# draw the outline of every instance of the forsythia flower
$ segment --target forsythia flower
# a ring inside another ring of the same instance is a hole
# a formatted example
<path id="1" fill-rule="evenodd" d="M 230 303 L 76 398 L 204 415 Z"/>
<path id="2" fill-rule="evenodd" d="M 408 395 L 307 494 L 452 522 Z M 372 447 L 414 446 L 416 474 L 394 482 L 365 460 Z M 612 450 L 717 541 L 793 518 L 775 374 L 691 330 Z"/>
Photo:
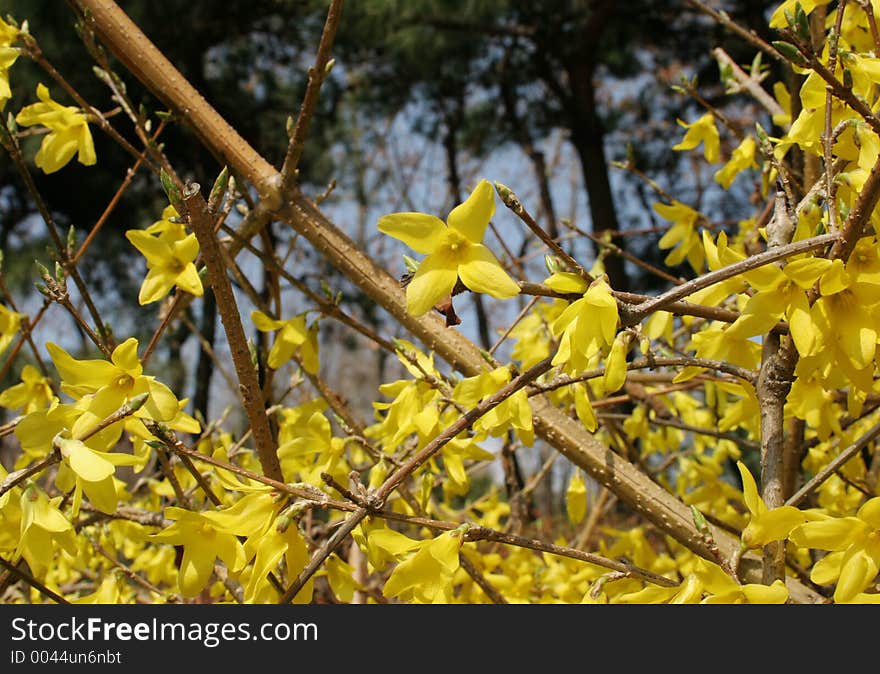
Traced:
<path id="1" fill-rule="evenodd" d="M 62 497 L 50 500 L 40 488 L 30 483 L 22 492 L 20 500 L 20 537 L 18 547 L 13 556 L 15 559 L 20 555 L 27 561 L 32 573 L 40 579 L 48 570 L 55 556 L 54 543 L 72 555 L 77 555 L 77 537 L 72 525 L 56 506 Z"/>
<path id="2" fill-rule="evenodd" d="M 502 300 L 519 295 L 519 287 L 506 273 L 494 255 L 482 242 L 486 227 L 496 211 L 492 185 L 486 180 L 481 180 L 467 200 L 452 210 L 447 217 L 447 224 L 432 215 L 408 212 L 385 215 L 378 220 L 378 230 L 399 239 L 416 251 L 428 255 L 421 263 L 406 290 L 408 312 L 415 316 L 421 316 L 450 294 L 459 279 L 472 292 L 485 293 Z"/>
<path id="3" fill-rule="evenodd" d="M 6 103 L 11 96 L 11 89 L 9 83 L 9 70 L 16 60 L 19 55 L 19 50 L 10 46 L 18 37 L 18 30 L 0 19 L 0 111 L 4 108 Z"/>
<path id="4" fill-rule="evenodd" d="M 790 537 L 793 542 L 802 547 L 832 551 L 815 564 L 811 572 L 811 581 L 821 584 L 837 582 L 834 594 L 835 603 L 853 602 L 872 583 L 880 569 L 880 497 L 875 497 L 864 503 L 854 517 L 829 518 L 824 520 L 807 522 L 793 530 Z"/>
<path id="5" fill-rule="evenodd" d="M 674 248 L 664 260 L 667 265 L 672 266 L 678 265 L 686 258 L 696 272 L 702 273 L 705 260 L 705 250 L 699 234 L 695 228 L 701 213 L 674 199 L 672 204 L 655 203 L 653 207 L 657 213 L 674 224 L 661 238 L 658 244 L 661 249 Z"/>
<path id="6" fill-rule="evenodd" d="M 566 508 L 569 521 L 573 524 L 577 524 L 583 520 L 587 510 L 587 492 L 586 485 L 579 470 L 576 470 L 572 473 L 566 493 Z"/>
<path id="7" fill-rule="evenodd" d="M 747 136 L 733 152 L 731 157 L 724 167 L 715 173 L 714 178 L 725 190 L 729 188 L 738 174 L 748 168 L 757 168 L 758 166 L 755 160 L 755 155 L 756 145 L 755 141 L 751 136 Z"/>
<path id="8" fill-rule="evenodd" d="M 169 206 L 162 212 L 162 218 L 145 230 L 129 230 L 125 233 L 126 237 L 146 259 L 148 271 L 140 289 L 138 300 L 141 306 L 162 299 L 175 286 L 197 297 L 202 296 L 204 291 L 202 283 L 194 263 L 199 251 L 199 245 L 195 233 L 187 235 L 184 226 L 170 221 L 170 217 L 176 216 L 175 208 Z"/>
<path id="9" fill-rule="evenodd" d="M 47 408 L 55 398 L 48 379 L 42 376 L 33 365 L 24 365 L 21 374 L 21 383 L 14 385 L 0 393 L 0 406 L 16 410 L 21 410 L 22 414 L 28 414 L 35 411 Z"/>
<path id="10" fill-rule="evenodd" d="M 617 302 L 611 294 L 611 289 L 604 280 L 597 279 L 587 287 L 587 283 L 572 273 L 556 273 L 544 282 L 558 292 L 581 292 L 584 296 L 571 303 L 552 324 L 551 328 L 554 335 L 560 338 L 560 344 L 552 362 L 553 366 L 563 364 L 570 370 L 579 371 L 587 368 L 591 360 L 599 354 L 601 350 L 613 343 L 617 330 L 619 320 Z"/>
<path id="11" fill-rule="evenodd" d="M 20 329 L 21 322 L 25 315 L 7 309 L 4 305 L 0 304 L 0 355 L 6 350 Z"/>
<path id="12" fill-rule="evenodd" d="M 262 332 L 279 331 L 268 357 L 268 366 L 272 369 L 277 369 L 292 358 L 298 349 L 304 370 L 312 374 L 316 374 L 319 368 L 317 330 L 317 323 L 307 327 L 305 313 L 288 320 L 280 320 L 274 319 L 260 311 L 256 310 L 250 315 L 256 328 Z"/>
<path id="13" fill-rule="evenodd" d="M 397 566 L 388 578 L 382 592 L 387 598 L 398 596 L 403 600 L 418 603 L 447 603 L 452 599 L 451 589 L 453 577 L 460 564 L 459 552 L 463 541 L 460 531 L 449 531 L 433 539 L 426 540 L 421 542 L 417 553 Z"/>
<path id="14" fill-rule="evenodd" d="M 719 161 L 720 147 L 720 139 L 712 113 L 707 113 L 691 124 L 689 124 L 678 118 L 677 123 L 688 130 L 680 142 L 672 147 L 673 150 L 681 151 L 696 148 L 700 143 L 704 143 L 704 157 L 710 164 Z"/>
<path id="15" fill-rule="evenodd" d="M 111 355 L 111 362 L 103 360 L 76 360 L 62 348 L 49 341 L 46 346 L 62 379 L 61 390 L 77 400 L 84 411 L 70 429 L 74 437 L 94 427 L 130 399 L 142 393 L 149 393 L 149 397 L 142 407 L 134 413 L 134 418 L 147 418 L 159 421 L 170 421 L 176 417 L 180 409 L 178 400 L 169 388 L 151 376 L 144 375 L 142 366 L 137 355 L 138 343 L 135 338 L 130 338 L 115 348 Z"/>
<path id="16" fill-rule="evenodd" d="M 92 165 L 96 163 L 96 155 L 87 117 L 81 109 L 70 106 L 63 106 L 52 99 L 46 85 L 38 84 L 37 95 L 41 102 L 24 107 L 15 118 L 18 124 L 24 126 L 41 125 L 51 130 L 44 138 L 35 158 L 35 164 L 47 174 L 55 172 L 67 164 L 76 153 L 79 162 L 84 165 Z"/>
<path id="17" fill-rule="evenodd" d="M 786 539 L 793 528 L 804 522 L 807 515 L 793 506 L 783 506 L 769 510 L 758 493 L 756 482 L 748 469 L 740 460 L 737 465 L 743 481 L 743 492 L 745 503 L 751 515 L 748 524 L 742 533 L 742 543 L 744 547 L 751 548 L 761 547 L 773 541 Z"/>

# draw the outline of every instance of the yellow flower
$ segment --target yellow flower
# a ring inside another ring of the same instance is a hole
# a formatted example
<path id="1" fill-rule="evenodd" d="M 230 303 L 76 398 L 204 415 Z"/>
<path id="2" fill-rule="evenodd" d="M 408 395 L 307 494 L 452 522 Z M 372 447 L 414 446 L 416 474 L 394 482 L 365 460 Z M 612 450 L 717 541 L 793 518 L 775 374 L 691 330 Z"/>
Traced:
<path id="1" fill-rule="evenodd" d="M 19 410 L 25 415 L 38 410 L 47 408 L 55 398 L 48 379 L 42 376 L 34 366 L 28 364 L 23 367 L 21 374 L 21 383 L 12 386 L 0 393 L 0 406 L 15 410 Z"/>
<path id="2" fill-rule="evenodd" d="M 790 540 L 801 547 L 832 551 L 814 565 L 811 574 L 811 581 L 821 584 L 837 583 L 833 599 L 838 603 L 850 602 L 871 585 L 880 570 L 880 497 L 874 497 L 863 504 L 854 517 L 836 517 L 803 523 L 791 532 Z"/>
<path id="3" fill-rule="evenodd" d="M 20 328 L 22 319 L 27 316 L 7 309 L 4 305 L 0 304 L 0 355 L 7 349 L 18 332 Z"/>
<path id="4" fill-rule="evenodd" d="M 581 522 L 586 514 L 587 510 L 587 489 L 580 470 L 575 469 L 570 479 L 566 494 L 566 508 L 569 521 L 573 524 L 577 524 Z"/>
<path id="5" fill-rule="evenodd" d="M 115 511 L 118 499 L 118 495 L 114 475 L 116 465 L 132 465 L 140 460 L 136 456 L 115 452 L 111 453 L 99 452 L 89 447 L 80 440 L 65 438 L 59 435 L 54 441 L 60 452 L 63 460 L 55 480 L 57 487 L 65 492 L 74 489 L 71 507 L 74 516 L 78 515 L 83 494 L 87 496 L 90 502 L 100 511 L 110 514 Z"/>
<path id="6" fill-rule="evenodd" d="M 277 369 L 292 358 L 294 354 L 298 349 L 305 370 L 312 374 L 318 373 L 319 365 L 318 355 L 317 322 L 310 327 L 306 326 L 306 318 L 305 313 L 288 320 L 281 320 L 273 319 L 261 311 L 256 310 L 250 315 L 256 328 L 262 332 L 279 331 L 268 357 L 268 366 L 272 369 Z"/>
<path id="7" fill-rule="evenodd" d="M 803 523 L 807 517 L 805 513 L 792 506 L 783 506 L 769 510 L 758 492 L 756 483 L 748 468 L 739 460 L 737 464 L 743 483 L 743 492 L 744 500 L 750 514 L 749 522 L 742 534 L 742 545 L 747 548 L 755 548 L 764 546 L 771 542 L 786 539 L 793 528 Z"/>
<path id="8" fill-rule="evenodd" d="M 699 234 L 695 228 L 700 216 L 699 212 L 674 199 L 672 204 L 654 203 L 654 210 L 664 218 L 674 223 L 672 227 L 662 236 L 658 244 L 661 250 L 673 248 L 665 259 L 665 263 L 670 266 L 676 266 L 686 259 L 697 273 L 702 273 L 705 259 L 705 250 Z"/>
<path id="9" fill-rule="evenodd" d="M 488 180 L 481 180 L 467 200 L 449 212 L 446 225 L 438 218 L 429 214 L 407 212 L 385 215 L 378 220 L 378 230 L 399 239 L 416 251 L 428 255 L 420 264 L 406 291 L 408 313 L 420 317 L 450 294 L 459 279 L 470 291 L 487 294 L 500 299 L 508 299 L 519 295 L 519 287 L 506 273 L 492 252 L 481 243 L 487 226 L 495 211 L 494 191 Z"/>
<path id="10" fill-rule="evenodd" d="M 725 189 L 729 188 L 738 174 L 748 168 L 758 168 L 755 158 L 756 142 L 751 136 L 747 136 L 733 152 L 730 159 L 714 176 L 715 181 L 722 185 Z"/>
<path id="11" fill-rule="evenodd" d="M 459 552 L 463 541 L 459 531 L 449 531 L 435 538 L 423 541 L 414 555 L 396 567 L 386 582 L 382 593 L 388 598 L 398 597 L 402 600 L 417 603 L 450 603 L 452 599 L 452 585 L 453 577 L 460 564 Z"/>
<path id="12" fill-rule="evenodd" d="M 187 235 L 182 224 L 171 222 L 165 218 L 175 214 L 174 210 L 166 208 L 161 219 L 145 230 L 129 230 L 125 233 L 126 237 L 146 259 L 148 272 L 141 286 L 138 299 L 140 304 L 144 305 L 163 299 L 174 286 L 195 296 L 199 297 L 203 295 L 203 286 L 194 262 L 199 252 L 199 244 L 194 233 Z"/>
<path id="13" fill-rule="evenodd" d="M 587 369 L 591 360 L 599 356 L 602 350 L 611 345 L 616 334 L 619 320 L 617 302 L 611 294 L 611 289 L 604 280 L 597 279 L 586 290 L 581 298 L 571 303 L 552 324 L 551 328 L 554 335 L 560 338 L 559 348 L 552 361 L 553 365 L 565 364 L 568 369 L 573 371 Z M 559 282 L 552 277 L 545 282 L 552 287 L 559 286 Z M 581 280 L 581 293 L 586 284 Z"/>
<path id="14" fill-rule="evenodd" d="M 182 595 L 189 597 L 197 595 L 205 586 L 212 576 L 215 559 L 219 557 L 233 573 L 240 571 L 247 562 L 244 550 L 236 535 L 232 533 L 220 531 L 204 514 L 175 507 L 168 507 L 165 512 L 166 517 L 176 521 L 171 526 L 156 534 L 150 535 L 151 539 L 175 545 L 182 545 L 184 549 L 178 575 L 178 587 Z"/>
<path id="15" fill-rule="evenodd" d="M 67 164 L 76 153 L 79 162 L 84 165 L 92 165 L 96 163 L 96 156 L 92 137 L 89 129 L 87 116 L 81 109 L 70 106 L 64 106 L 51 99 L 48 88 L 40 83 L 37 87 L 37 95 L 41 102 L 24 107 L 16 117 L 16 122 L 22 126 L 42 125 L 50 130 L 43 140 L 35 159 L 35 164 L 47 174 L 55 172 Z"/>
<path id="16" fill-rule="evenodd" d="M 704 157 L 710 164 L 719 161 L 720 149 L 720 138 L 715 124 L 714 117 L 711 113 L 707 113 L 691 124 L 689 124 L 678 118 L 677 123 L 688 130 L 681 141 L 672 147 L 673 150 L 681 151 L 696 148 L 700 143 L 704 143 Z"/>
<path id="17" fill-rule="evenodd" d="M 77 437 L 92 428 L 123 405 L 128 400 L 143 393 L 149 393 L 148 399 L 133 415 L 136 419 L 145 418 L 161 421 L 170 421 L 176 417 L 179 411 L 179 402 L 169 388 L 151 376 L 143 375 L 143 367 L 137 356 L 138 343 L 135 338 L 130 338 L 113 349 L 110 362 L 103 360 L 77 360 L 58 345 L 48 341 L 46 346 L 62 379 L 61 390 L 82 403 L 77 406 L 84 411 L 70 429 L 72 437 Z M 114 429 L 116 433 L 121 433 L 121 425 L 115 424 L 101 433 Z"/>
<path id="18" fill-rule="evenodd" d="M 12 66 L 19 55 L 19 50 L 10 46 L 16 41 L 19 32 L 18 29 L 6 23 L 0 18 L 0 111 L 4 108 L 6 103 L 11 96 L 11 89 L 9 83 L 9 68 Z"/>
<path id="19" fill-rule="evenodd" d="M 20 512 L 20 537 L 18 547 L 13 555 L 16 559 L 20 555 L 27 561 L 32 573 L 39 578 L 43 577 L 50 567 L 55 556 L 53 542 L 72 555 L 77 555 L 77 541 L 76 534 L 72 525 L 56 506 L 61 500 L 61 496 L 50 501 L 46 494 L 35 485 L 29 484 L 23 491 L 19 502 Z"/>
<path id="20" fill-rule="evenodd" d="M 474 424 L 474 431 L 479 434 L 485 433 L 494 436 L 500 436 L 510 428 L 514 429 L 519 437 L 526 445 L 531 446 L 534 439 L 532 416 L 525 389 L 521 389 L 479 418 Z M 508 367 L 500 367 L 488 372 L 484 372 L 478 375 L 462 379 L 456 386 L 453 392 L 453 398 L 466 408 L 473 408 L 481 401 L 510 382 L 512 373 Z"/>

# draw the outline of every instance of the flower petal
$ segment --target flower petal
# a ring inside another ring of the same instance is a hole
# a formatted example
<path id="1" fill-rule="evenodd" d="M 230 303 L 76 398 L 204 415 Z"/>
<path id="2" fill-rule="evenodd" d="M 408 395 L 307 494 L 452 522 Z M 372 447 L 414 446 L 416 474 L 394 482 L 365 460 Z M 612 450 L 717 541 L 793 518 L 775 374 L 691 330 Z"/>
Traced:
<path id="1" fill-rule="evenodd" d="M 174 275 L 170 273 L 168 269 L 160 267 L 155 267 L 148 270 L 140 289 L 138 299 L 140 305 L 145 305 L 163 299 L 169 292 L 174 285 L 176 279 Z"/>
<path id="2" fill-rule="evenodd" d="M 454 257 L 439 252 L 429 255 L 421 264 L 406 289 L 407 311 L 414 316 L 420 316 L 426 313 L 436 304 L 450 294 L 458 278 Z"/>
<path id="3" fill-rule="evenodd" d="M 400 212 L 379 217 L 378 230 L 401 241 L 417 252 L 424 254 L 431 254 L 442 242 L 447 228 L 442 220 L 432 215 L 414 212 Z"/>
<path id="4" fill-rule="evenodd" d="M 137 355 L 138 345 L 138 341 L 135 337 L 130 337 L 116 347 L 111 355 L 111 359 L 114 364 L 131 376 L 136 377 L 142 375 L 143 369 Z"/>
<path id="5" fill-rule="evenodd" d="M 458 274 L 465 285 L 471 290 L 475 292 L 485 293 L 499 299 L 507 299 L 519 295 L 520 291 L 519 285 L 512 279 L 502 267 L 492 252 L 482 244 L 475 244 L 470 246 L 465 250 L 458 268 Z"/>
<path id="6" fill-rule="evenodd" d="M 109 383 L 112 378 L 118 375 L 118 369 L 112 364 L 104 360 L 76 360 L 62 348 L 51 342 L 47 342 L 46 347 L 64 383 L 73 386 L 84 386 L 95 390 Z"/>
<path id="7" fill-rule="evenodd" d="M 472 243 L 481 243 L 487 226 L 495 212 L 494 188 L 487 180 L 483 179 L 478 184 L 466 201 L 454 208 L 446 219 L 450 227 L 459 231 Z"/>

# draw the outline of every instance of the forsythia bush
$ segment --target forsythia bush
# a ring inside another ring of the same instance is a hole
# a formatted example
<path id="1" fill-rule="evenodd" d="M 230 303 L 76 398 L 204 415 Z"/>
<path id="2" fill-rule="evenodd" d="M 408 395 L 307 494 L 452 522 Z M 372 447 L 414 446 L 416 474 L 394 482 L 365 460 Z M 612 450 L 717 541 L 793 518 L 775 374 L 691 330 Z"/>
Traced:
<path id="1" fill-rule="evenodd" d="M 512 343 L 510 363 L 484 352 L 483 371 L 463 376 L 439 361 L 430 342 L 378 338 L 379 347 L 391 349 L 407 375 L 378 387 L 373 418 L 364 423 L 321 381 L 320 335 L 326 321 L 356 322 L 334 298 L 298 315 L 279 315 L 263 300 L 249 316 L 223 314 L 222 287 L 206 243 L 242 195 L 223 172 L 201 210 L 154 143 L 147 157 L 171 202 L 151 226 L 124 234 L 145 261 L 139 300 L 145 318 L 215 291 L 233 352 L 237 344 L 230 323 L 274 335 L 271 350 L 234 361 L 245 401 L 258 395 L 245 376 L 246 367 L 300 372 L 298 404 L 260 400 L 250 433 L 232 435 L 221 419 L 202 423 L 187 412 L 187 400 L 147 367 L 153 346 L 110 333 L 97 315 L 82 316 L 69 300 L 68 282 L 88 296 L 76 269 L 80 241 L 59 236 L 51 220 L 57 265 L 36 279 L 47 302 L 74 313 L 97 350 L 79 358 L 52 340 L 38 351 L 31 340 L 40 318 L 20 313 L 8 293 L 0 310 L 0 352 L 20 380 L 0 394 L 12 420 L 0 429 L 15 449 L 13 464 L 0 468 L 0 597 L 7 602 L 144 603 L 189 602 L 686 603 L 880 602 L 880 457 L 877 450 L 880 359 L 880 215 L 875 209 L 880 190 L 880 50 L 875 3 L 786 2 L 770 18 L 780 40 L 755 46 L 798 74 L 798 90 L 761 82 L 759 64 L 733 97 L 767 86 L 762 102 L 782 133 L 736 126 L 711 106 L 682 126 L 669 151 L 700 154 L 724 190 L 749 177 L 759 180 L 766 209 L 728 234 L 687 203 L 659 194 L 654 208 L 669 226 L 659 243 L 668 266 L 689 265 L 694 276 L 659 295 L 634 301 L 613 289 L 600 260 L 584 267 L 550 239 L 545 278 L 522 279 L 483 236 L 500 203 L 534 230 L 536 224 L 510 188 L 484 179 L 445 217 L 413 212 L 385 214 L 375 226 L 414 254 L 404 291 L 407 320 L 433 320 L 463 293 L 481 293 L 500 303 L 529 293 L 536 297 L 500 337 Z M 603 520 L 606 497 L 622 487 L 601 470 L 576 465 L 564 490 L 567 520 L 532 529 L 520 505 L 536 487 L 528 479 L 517 496 L 498 486 L 475 489 L 471 468 L 513 453 L 546 441 L 539 396 L 691 512 L 695 545 L 637 496 L 633 518 Z M 60 82 L 38 85 L 35 102 L 11 113 L 0 131 L 6 152 L 22 173 L 60 171 L 75 158 L 86 167 L 99 161 L 91 134 L 109 126 L 85 101 L 63 106 Z M 17 61 L 39 52 L 25 22 L 0 21 L 0 109 L 10 100 Z M 256 421 L 271 416 L 274 466 L 261 451 Z M 27 127 L 44 133 L 36 156 L 24 156 L 19 140 Z M 622 393 L 632 403 L 623 421 L 602 413 Z M 636 384 L 630 376 L 645 369 L 670 375 L 666 380 Z M 817 43 L 810 29 L 819 15 L 826 38 Z M 735 538 L 733 549 L 718 543 L 721 535 Z M 743 74 L 721 68 L 732 82 Z"/>

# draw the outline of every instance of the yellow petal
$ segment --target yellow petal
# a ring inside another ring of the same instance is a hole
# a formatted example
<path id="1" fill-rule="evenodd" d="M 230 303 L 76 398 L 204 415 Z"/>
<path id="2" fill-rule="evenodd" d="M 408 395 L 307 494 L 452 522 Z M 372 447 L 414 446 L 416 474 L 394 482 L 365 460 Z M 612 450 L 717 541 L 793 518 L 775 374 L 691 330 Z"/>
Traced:
<path id="1" fill-rule="evenodd" d="M 584 294 L 588 288 L 588 283 L 580 275 L 569 272 L 556 272 L 546 279 L 543 283 L 558 293 Z"/>
<path id="2" fill-rule="evenodd" d="M 450 295 L 458 277 L 455 260 L 449 255 L 441 251 L 424 258 L 406 290 L 407 309 L 410 314 L 417 317 L 430 311 L 434 305 Z"/>
<path id="3" fill-rule="evenodd" d="M 163 267 L 154 267 L 149 270 L 141 286 L 138 298 L 139 304 L 143 306 L 162 299 L 168 294 L 175 283 L 176 277 Z"/>
<path id="4" fill-rule="evenodd" d="M 98 482 L 114 474 L 115 468 L 112 463 L 101 457 L 93 450 L 89 449 L 82 441 L 58 437 L 56 441 L 62 455 L 67 461 L 73 471 L 81 478 L 90 482 Z"/>
<path id="5" fill-rule="evenodd" d="M 285 325 L 285 321 L 273 319 L 261 311 L 255 309 L 251 314 L 251 319 L 255 327 L 262 332 L 268 332 L 277 330 L 281 328 Z"/>
<path id="6" fill-rule="evenodd" d="M 737 465 L 743 482 L 743 492 L 745 503 L 749 511 L 753 516 L 766 511 L 766 507 L 758 492 L 757 485 L 754 478 L 749 470 L 742 461 L 737 461 Z"/>
<path id="7" fill-rule="evenodd" d="M 863 547 L 854 546 L 846 552 L 841 564 L 841 572 L 834 594 L 835 602 L 844 603 L 849 601 L 869 587 L 880 569 L 880 538 L 875 537 L 874 541 L 869 541 L 867 546 Z"/>
<path id="8" fill-rule="evenodd" d="M 785 540 L 793 528 L 805 522 L 806 514 L 791 506 L 782 506 L 753 516 L 742 534 L 742 541 L 751 548 L 763 546 L 773 541 Z"/>
<path id="9" fill-rule="evenodd" d="M 454 208 L 447 217 L 447 222 L 450 227 L 459 231 L 473 244 L 481 243 L 487 226 L 495 212 L 494 190 L 489 181 L 483 179 L 477 185 L 466 201 Z"/>
<path id="10" fill-rule="evenodd" d="M 382 216 L 378 222 L 378 229 L 383 233 L 398 239 L 417 252 L 424 254 L 429 254 L 435 251 L 442 242 L 447 229 L 443 221 L 435 216 L 416 212 L 403 212 Z"/>
<path id="11" fill-rule="evenodd" d="M 747 584 L 742 587 L 742 592 L 745 596 L 749 604 L 785 604 L 789 596 L 788 590 L 783 581 L 777 579 L 769 586 L 758 584 Z"/>
<path id="12" fill-rule="evenodd" d="M 501 266 L 494 254 L 486 247 L 481 244 L 475 244 L 467 247 L 458 266 L 458 274 L 466 287 L 475 292 L 488 294 L 499 299 L 508 299 L 519 295 L 520 291 L 519 285 L 513 280 Z"/>
<path id="13" fill-rule="evenodd" d="M 857 516 L 869 524 L 873 529 L 880 530 L 880 497 L 876 497 L 869 500 L 859 508 Z"/>
<path id="14" fill-rule="evenodd" d="M 88 498 L 92 505 L 102 512 L 109 514 L 115 512 L 118 499 L 114 478 L 111 476 L 102 480 L 94 482 L 89 482 L 82 480 L 77 483 Z"/>
<path id="15" fill-rule="evenodd" d="M 577 524 L 581 522 L 586 514 L 587 508 L 587 494 L 586 485 L 579 470 L 575 469 L 571 477 L 566 493 L 566 507 L 569 520 L 573 524 Z"/>
<path id="16" fill-rule="evenodd" d="M 47 342 L 46 347 L 64 383 L 74 386 L 82 386 L 95 390 L 109 383 L 112 378 L 118 375 L 118 369 L 110 363 L 104 360 L 76 360 L 62 348 L 51 342 Z"/>
<path id="17" fill-rule="evenodd" d="M 575 407 L 578 418 L 587 430 L 591 432 L 595 431 L 598 426 L 598 423 L 584 384 L 574 384 Z"/>
<path id="18" fill-rule="evenodd" d="M 790 539 L 797 545 L 801 547 L 835 551 L 836 550 L 844 550 L 856 540 L 865 535 L 868 529 L 867 524 L 859 518 L 853 517 L 841 517 L 818 521 L 806 522 L 795 529 L 791 532 Z"/>
<path id="19" fill-rule="evenodd" d="M 176 277 L 175 282 L 178 288 L 197 297 L 201 297 L 204 293 L 204 288 L 197 270 L 193 263 L 189 261 L 185 266 L 182 272 Z"/>
<path id="20" fill-rule="evenodd" d="M 133 377 L 141 376 L 143 369 L 137 355 L 138 345 L 138 339 L 131 337 L 126 340 L 115 348 L 111 355 L 112 362 L 118 367 Z"/>

